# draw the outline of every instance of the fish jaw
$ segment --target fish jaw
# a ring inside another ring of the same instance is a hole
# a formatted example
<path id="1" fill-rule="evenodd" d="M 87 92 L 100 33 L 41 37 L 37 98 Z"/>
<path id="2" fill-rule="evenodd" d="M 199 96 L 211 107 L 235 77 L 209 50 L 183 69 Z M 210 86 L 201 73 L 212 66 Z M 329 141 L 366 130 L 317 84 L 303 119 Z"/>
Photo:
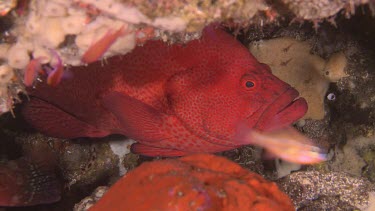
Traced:
<path id="1" fill-rule="evenodd" d="M 281 94 L 264 110 L 254 128 L 255 129 L 263 131 L 265 130 L 269 131 L 285 127 L 293 123 L 304 116 L 308 108 L 306 100 L 304 98 L 300 97 L 298 91 L 291 87 L 287 89 Z"/>

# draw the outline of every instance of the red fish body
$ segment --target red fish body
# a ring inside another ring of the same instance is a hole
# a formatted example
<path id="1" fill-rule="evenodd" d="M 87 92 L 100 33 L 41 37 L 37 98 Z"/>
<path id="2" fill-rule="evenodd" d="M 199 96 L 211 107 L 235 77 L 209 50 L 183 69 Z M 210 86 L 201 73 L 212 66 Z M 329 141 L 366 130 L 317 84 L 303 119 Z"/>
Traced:
<path id="1" fill-rule="evenodd" d="M 266 130 L 287 126 L 304 115 L 307 109 L 306 101 L 298 96 L 298 92 L 272 74 L 267 66 L 258 62 L 245 47 L 230 35 L 220 29 L 211 26 L 205 29 L 201 39 L 192 41 L 184 45 L 169 45 L 160 41 L 150 41 L 126 55 L 111 58 L 104 64 L 96 62 L 84 67 L 76 67 L 71 69 L 73 77 L 62 81 L 57 87 L 49 87 L 45 82 L 37 84 L 35 89 L 28 89 L 31 99 L 24 108 L 25 118 L 37 129 L 50 136 L 67 138 L 86 137 L 100 137 L 112 134 L 122 134 L 139 141 L 132 146 L 133 152 L 153 156 L 175 156 L 199 152 L 216 152 L 236 148 L 243 144 L 234 140 L 238 124 L 245 124 L 249 129 Z"/>

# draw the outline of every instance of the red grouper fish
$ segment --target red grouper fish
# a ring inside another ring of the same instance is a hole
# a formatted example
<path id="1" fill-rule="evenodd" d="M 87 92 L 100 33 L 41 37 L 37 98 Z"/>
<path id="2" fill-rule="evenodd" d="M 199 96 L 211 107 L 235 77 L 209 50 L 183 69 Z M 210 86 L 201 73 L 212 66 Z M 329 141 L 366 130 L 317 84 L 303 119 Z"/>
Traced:
<path id="1" fill-rule="evenodd" d="M 99 61 L 86 66 L 71 68 L 73 77 L 62 81 L 57 87 L 49 87 L 45 81 L 37 84 L 35 88 L 28 89 L 31 99 L 23 109 L 24 118 L 40 131 L 50 136 L 64 138 L 89 137 L 102 137 L 111 134 L 122 134 L 139 141 L 132 146 L 133 152 L 150 156 L 178 156 L 200 152 L 217 152 L 233 149 L 246 144 L 235 139 L 238 124 L 245 124 L 247 128 L 263 131 L 284 127 L 294 122 L 303 116 L 307 109 L 307 104 L 294 88 L 274 76 L 267 65 L 259 63 L 244 46 L 228 33 L 217 27 L 211 26 L 205 28 L 201 38 L 183 45 L 177 44 L 169 45 L 161 41 L 149 41 L 144 46 L 135 48 L 130 54 L 109 58 L 107 64 L 103 64 Z"/>

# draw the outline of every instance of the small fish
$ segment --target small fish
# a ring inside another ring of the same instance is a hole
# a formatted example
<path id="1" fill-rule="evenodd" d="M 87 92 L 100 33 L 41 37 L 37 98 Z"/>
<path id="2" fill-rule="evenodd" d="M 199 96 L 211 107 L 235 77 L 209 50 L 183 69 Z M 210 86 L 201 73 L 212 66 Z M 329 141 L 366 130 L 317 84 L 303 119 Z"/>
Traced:
<path id="1" fill-rule="evenodd" d="M 82 57 L 82 62 L 87 63 L 91 63 L 98 60 L 111 46 L 117 39 L 118 37 L 123 35 L 124 34 L 126 30 L 126 26 L 124 25 L 116 31 L 114 32 L 110 30 L 100 39 L 89 47 Z"/>
<path id="2" fill-rule="evenodd" d="M 56 176 L 54 169 L 54 161 L 43 151 L 39 151 L 38 154 L 27 155 L 18 159 L 0 163 L 0 206 L 30 206 L 40 204 L 52 203 L 60 200 L 61 194 L 61 185 Z"/>
<path id="3" fill-rule="evenodd" d="M 219 27 L 211 26 L 204 29 L 201 39 L 191 41 L 183 45 L 179 44 L 170 45 L 160 40 L 149 40 L 143 46 L 139 46 L 126 55 L 108 58 L 108 64 L 101 65 L 99 61 L 82 67 L 72 67 L 71 72 L 75 76 L 63 81 L 58 86 L 52 88 L 45 83 L 39 83 L 37 88 L 27 90 L 31 99 L 23 108 L 24 117 L 32 126 L 47 135 L 60 138 L 101 137 L 113 134 L 122 134 L 139 142 L 132 145 L 132 152 L 150 156 L 178 156 L 196 153 L 211 153 L 233 149 L 248 144 L 235 139 L 238 124 L 243 121 L 248 128 L 262 131 L 286 127 L 302 117 L 307 112 L 307 102 L 299 96 L 298 91 L 272 74 L 268 66 L 258 62 L 248 49 Z M 108 43 L 109 36 L 113 39 L 125 29 L 121 29 L 114 33 L 110 33 L 104 41 Z M 89 57 L 94 59 L 85 61 L 93 61 L 100 57 L 95 48 Z"/>
<path id="4" fill-rule="evenodd" d="M 47 82 L 47 84 L 54 87 L 58 85 L 61 81 L 63 77 L 64 71 L 64 67 L 62 63 L 62 61 L 60 57 L 57 53 L 58 52 L 52 51 L 55 56 L 56 60 L 57 58 L 57 64 L 53 66 L 55 67 L 48 73 Z"/>
<path id="5" fill-rule="evenodd" d="M 47 80 L 47 84 L 54 87 L 58 85 L 61 81 L 67 75 L 64 71 L 64 67 L 61 59 L 57 52 L 51 50 L 52 54 L 54 54 L 56 59 L 57 59 L 57 62 L 51 70 L 47 68 L 42 68 L 41 64 L 41 60 L 46 59 L 45 57 L 39 57 L 31 60 L 27 66 L 25 70 L 24 78 L 24 82 L 25 86 L 29 87 L 32 86 L 38 74 L 46 74 L 48 75 Z"/>
<path id="6" fill-rule="evenodd" d="M 24 77 L 24 82 L 25 86 L 32 86 L 39 72 L 42 71 L 41 62 L 41 60 L 45 59 L 45 57 L 37 57 L 39 58 L 32 59 L 27 66 L 24 72 L 25 72 Z"/>
<path id="7" fill-rule="evenodd" d="M 313 164 L 321 162 L 327 160 L 327 156 L 320 147 L 315 146 L 313 141 L 302 134 L 292 127 L 287 127 L 269 131 L 259 131 L 251 129 L 245 128 L 245 126 L 241 126 L 239 130 L 239 135 L 237 138 L 238 142 L 242 142 L 244 144 L 248 144 L 263 147 L 270 156 L 283 159 L 290 162 L 302 164 Z"/>
<path id="8" fill-rule="evenodd" d="M 0 1 L 0 16 L 4 16 L 8 14 L 11 10 L 17 6 L 17 0 L 2 0 L 4 1 Z"/>

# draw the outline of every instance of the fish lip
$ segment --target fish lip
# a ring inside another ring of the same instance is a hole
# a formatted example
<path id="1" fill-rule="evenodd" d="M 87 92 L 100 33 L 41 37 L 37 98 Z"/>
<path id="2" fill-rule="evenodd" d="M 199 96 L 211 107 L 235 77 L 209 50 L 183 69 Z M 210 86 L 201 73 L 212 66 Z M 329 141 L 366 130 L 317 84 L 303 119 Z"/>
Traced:
<path id="1" fill-rule="evenodd" d="M 297 100 L 301 98 L 302 99 L 299 95 L 299 92 L 295 89 L 294 88 L 289 86 L 289 87 L 276 98 L 265 110 L 265 114 L 269 109 L 272 109 L 272 105 L 275 104 L 281 103 L 282 104 L 278 105 L 277 112 L 274 114 L 279 114 L 281 113 L 293 105 Z M 287 99 L 289 100 L 284 100 Z M 286 102 L 281 102 L 284 101 Z"/>
<path id="2" fill-rule="evenodd" d="M 291 107 L 299 101 L 304 100 L 305 100 L 303 97 L 299 96 L 297 97 L 284 107 L 279 110 L 276 114 L 279 114 L 285 111 Z"/>
<path id="3" fill-rule="evenodd" d="M 276 114 L 279 114 L 286 110 L 295 104 L 298 100 L 302 100 L 303 98 L 299 95 L 298 91 L 291 87 L 290 87 L 276 99 L 275 102 L 279 101 L 279 99 L 285 95 L 287 95 L 291 96 L 292 100 L 288 102 L 285 103 L 285 105 L 280 106 L 280 108 Z"/>
<path id="4" fill-rule="evenodd" d="M 294 88 L 290 87 L 288 87 L 285 91 L 278 95 L 273 101 L 269 102 L 265 109 L 262 111 L 262 115 L 260 116 L 260 120 L 264 114 L 267 113 L 267 112 L 273 104 L 278 102 L 284 95 L 290 93 L 294 98 L 295 99 L 299 98 L 299 93 Z M 251 114 L 246 117 L 246 119 L 248 119 L 254 117 L 254 115 L 262 110 L 262 107 L 259 107 L 258 109 Z M 294 101 L 290 101 L 290 102 L 277 112 L 277 114 L 279 113 L 286 108 L 290 106 L 290 104 Z"/>
<path id="5" fill-rule="evenodd" d="M 258 111 L 262 109 L 261 108 L 259 109 L 250 116 L 248 117 L 250 118 L 254 116 L 254 114 L 258 112 L 262 112 L 263 113 L 259 116 L 258 120 L 253 127 L 262 130 L 266 128 L 261 129 L 262 125 L 265 122 L 273 121 L 274 118 L 283 114 L 284 112 L 287 113 L 288 109 L 293 109 L 297 103 L 298 104 L 304 103 L 300 101 L 304 101 L 306 102 L 304 98 L 299 96 L 299 92 L 295 89 L 293 87 L 289 86 L 282 92 L 271 102 L 269 102 L 265 109 L 262 111 Z M 302 114 L 301 116 L 295 119 L 295 121 L 303 116 Z"/>

